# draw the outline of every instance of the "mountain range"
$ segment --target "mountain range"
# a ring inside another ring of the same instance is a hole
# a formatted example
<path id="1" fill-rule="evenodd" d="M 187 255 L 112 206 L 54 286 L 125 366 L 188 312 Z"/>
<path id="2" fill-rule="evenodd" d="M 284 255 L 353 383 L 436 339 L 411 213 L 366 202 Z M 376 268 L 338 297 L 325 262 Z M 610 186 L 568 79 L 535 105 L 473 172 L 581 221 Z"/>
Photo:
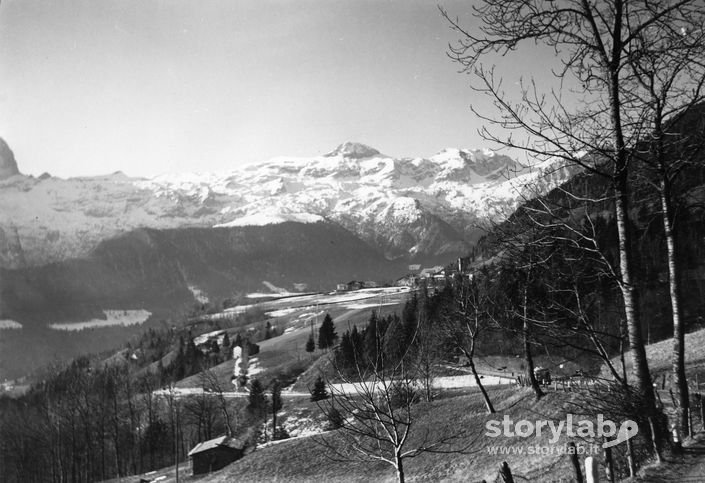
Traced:
<path id="1" fill-rule="evenodd" d="M 532 167 L 523 166 L 507 156 L 488 150 L 446 149 L 429 158 L 393 158 L 363 144 L 346 142 L 327 154 L 310 158 L 281 157 L 261 164 L 239 167 L 228 172 L 167 174 L 148 179 L 129 177 L 120 172 L 102 176 L 61 179 L 45 174 L 38 177 L 21 175 L 11 151 L 3 141 L 0 147 L 0 267 L 12 268 L 34 266 L 87 256 L 103 241 L 139 228 L 170 229 L 190 227 L 229 227 L 263 225 L 288 221 L 309 223 L 323 221 L 342 226 L 391 260 L 399 259 L 422 262 L 439 258 L 448 259 L 467 252 L 488 222 L 504 218 L 522 201 L 561 183 L 571 175 L 568 170 L 549 163 Z"/>

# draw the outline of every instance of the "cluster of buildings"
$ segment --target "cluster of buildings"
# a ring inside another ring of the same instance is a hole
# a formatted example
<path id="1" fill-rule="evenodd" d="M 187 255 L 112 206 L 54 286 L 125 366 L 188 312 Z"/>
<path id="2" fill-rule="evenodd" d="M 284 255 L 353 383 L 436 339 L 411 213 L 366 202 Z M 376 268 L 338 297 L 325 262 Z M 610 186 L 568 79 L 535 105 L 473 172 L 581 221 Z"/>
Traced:
<path id="1" fill-rule="evenodd" d="M 408 274 L 394 281 L 393 285 L 401 287 L 405 286 L 413 288 L 420 286 L 422 283 L 430 288 L 441 288 L 445 286 L 449 277 L 459 273 L 463 273 L 463 264 L 462 259 L 458 259 L 458 264 L 457 269 L 453 266 L 448 267 L 439 265 L 431 267 L 424 268 L 419 264 L 413 264 L 408 266 Z M 337 284 L 336 291 L 340 292 L 351 291 L 367 288 L 375 288 L 390 285 L 372 281 L 349 281 L 351 282 Z"/>
<path id="2" fill-rule="evenodd" d="M 336 291 L 341 292 L 358 290 L 366 288 L 377 288 L 385 285 L 375 281 L 351 281 L 346 283 L 340 283 L 336 285 Z"/>
<path id="3" fill-rule="evenodd" d="M 452 265 L 448 266 L 435 266 L 427 268 L 423 268 L 419 265 L 409 265 L 409 273 L 395 281 L 395 286 L 400 286 L 417 287 L 423 284 L 428 288 L 433 289 L 440 289 L 446 286 L 450 278 L 460 273 L 464 273 L 462 259 L 458 259 L 458 263 L 457 268 Z"/>

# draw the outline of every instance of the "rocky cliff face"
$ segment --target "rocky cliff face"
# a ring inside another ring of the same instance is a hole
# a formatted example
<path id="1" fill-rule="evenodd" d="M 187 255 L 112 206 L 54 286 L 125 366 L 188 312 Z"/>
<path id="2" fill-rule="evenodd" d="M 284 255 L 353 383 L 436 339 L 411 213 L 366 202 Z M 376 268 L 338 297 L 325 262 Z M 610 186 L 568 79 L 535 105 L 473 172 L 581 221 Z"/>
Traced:
<path id="1" fill-rule="evenodd" d="M 12 176 L 19 175 L 20 173 L 13 153 L 5 141 L 0 137 L 0 180 L 8 178 Z"/>

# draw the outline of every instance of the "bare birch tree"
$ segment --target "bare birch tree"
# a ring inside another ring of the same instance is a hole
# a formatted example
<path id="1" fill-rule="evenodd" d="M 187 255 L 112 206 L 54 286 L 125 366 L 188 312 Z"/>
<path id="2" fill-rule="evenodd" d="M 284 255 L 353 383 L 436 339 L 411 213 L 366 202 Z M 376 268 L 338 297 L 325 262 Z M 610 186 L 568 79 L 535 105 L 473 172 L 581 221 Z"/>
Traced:
<path id="1" fill-rule="evenodd" d="M 455 281 L 453 289 L 453 298 L 447 311 L 444 315 L 444 329 L 449 339 L 462 354 L 466 357 L 476 383 L 482 395 L 488 413 L 494 413 L 495 409 L 478 373 L 475 362 L 475 355 L 479 337 L 483 331 L 487 330 L 493 321 L 489 313 L 492 303 L 485 287 L 480 286 L 483 282 L 487 282 L 488 274 L 477 273 L 470 278 L 461 278 Z"/>
<path id="2" fill-rule="evenodd" d="M 631 241 L 628 175 L 633 164 L 635 146 L 643 136 L 649 110 L 631 90 L 635 71 L 629 60 L 633 53 L 645 48 L 657 55 L 664 55 L 654 48 L 660 41 L 651 28 L 655 25 L 663 25 L 679 31 L 683 27 L 686 33 L 703 27 L 694 23 L 701 19 L 703 6 L 701 0 L 608 0 L 597 2 L 586 0 L 484 0 L 474 10 L 474 18 L 480 23 L 467 30 L 459 20 L 442 11 L 452 27 L 460 36 L 458 43 L 451 47 L 449 54 L 467 72 L 473 74 L 474 88 L 490 97 L 498 109 L 498 115 L 478 114 L 491 125 L 482 131 L 485 137 L 507 147 L 521 149 L 539 159 L 558 158 L 607 178 L 611 185 L 619 246 L 619 287 L 622 295 L 633 371 L 632 381 L 648 402 L 647 407 L 655 411 L 655 399 L 646 356 L 638 306 L 638 294 L 634 277 L 634 255 Z M 495 55 L 511 55 L 527 41 L 551 47 L 563 65 L 556 74 L 560 81 L 558 90 L 544 91 L 533 81 L 523 83 L 520 99 L 510 100 L 493 68 L 484 66 Z M 523 141 L 493 133 L 493 127 L 519 131 L 529 139 Z M 567 94 L 572 96 L 569 108 Z"/>
<path id="3" fill-rule="evenodd" d="M 698 12 L 691 12 L 692 16 L 688 21 L 675 24 L 656 22 L 648 28 L 648 32 L 641 36 L 629 59 L 629 64 L 634 73 L 631 84 L 634 95 L 645 105 L 648 112 L 646 122 L 650 131 L 639 152 L 644 163 L 651 168 L 654 187 L 658 194 L 666 244 L 669 291 L 673 328 L 673 354 L 672 359 L 673 387 L 678 403 L 677 412 L 677 423 L 683 435 L 689 433 L 687 418 L 689 399 L 684 357 L 685 333 L 681 281 L 682 276 L 679 264 L 679 244 L 677 239 L 674 186 L 677 180 L 697 158 L 702 157 L 705 142 L 702 138 L 702 128 L 685 133 L 686 119 L 703 112 L 701 104 L 705 99 L 705 31 L 702 26 L 705 21 L 705 6 Z M 657 43 L 646 39 L 660 39 Z"/>
<path id="4" fill-rule="evenodd" d="M 384 352 L 380 351 L 376 361 L 356 361 L 353 371 L 336 370 L 336 384 L 329 383 L 330 398 L 316 402 L 331 420 L 335 418 L 337 428 L 332 434 L 316 439 L 319 443 L 324 445 L 334 458 L 342 460 L 382 461 L 394 468 L 398 482 L 403 483 L 406 477 L 405 461 L 425 453 L 458 453 L 467 450 L 471 444 L 464 438 L 465 432 L 461 429 L 437 436 L 419 428 L 414 406 L 419 400 L 418 380 L 414 371 L 410 353 L 391 364 L 387 363 Z"/>

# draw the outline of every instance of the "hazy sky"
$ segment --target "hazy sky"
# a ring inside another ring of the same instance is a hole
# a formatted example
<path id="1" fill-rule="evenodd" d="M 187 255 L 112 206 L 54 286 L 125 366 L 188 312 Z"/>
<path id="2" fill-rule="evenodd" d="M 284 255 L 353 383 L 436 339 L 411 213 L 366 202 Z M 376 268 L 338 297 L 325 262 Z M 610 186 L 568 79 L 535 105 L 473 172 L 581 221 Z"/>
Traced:
<path id="1" fill-rule="evenodd" d="M 487 102 L 468 88 L 468 80 L 445 55 L 448 42 L 458 38 L 438 13 L 436 0 L 367 1 L 363 0 L 278 1 L 272 0 L 183 1 L 179 0 L 5 0 L 0 6 L 0 134 L 14 150 L 21 172 L 38 175 L 45 171 L 58 176 L 94 175 L 121 170 L 131 175 L 149 176 L 171 171 L 218 171 L 280 155 L 311 156 L 328 152 L 345 140 L 360 141 L 392 156 L 430 156 L 445 147 L 485 147 L 475 130 L 480 126 L 469 109 L 471 102 L 481 107 Z M 541 67 L 542 59 L 525 55 L 509 67 L 516 74 Z M 452 14 L 467 15 L 471 1 L 439 0 Z"/>

